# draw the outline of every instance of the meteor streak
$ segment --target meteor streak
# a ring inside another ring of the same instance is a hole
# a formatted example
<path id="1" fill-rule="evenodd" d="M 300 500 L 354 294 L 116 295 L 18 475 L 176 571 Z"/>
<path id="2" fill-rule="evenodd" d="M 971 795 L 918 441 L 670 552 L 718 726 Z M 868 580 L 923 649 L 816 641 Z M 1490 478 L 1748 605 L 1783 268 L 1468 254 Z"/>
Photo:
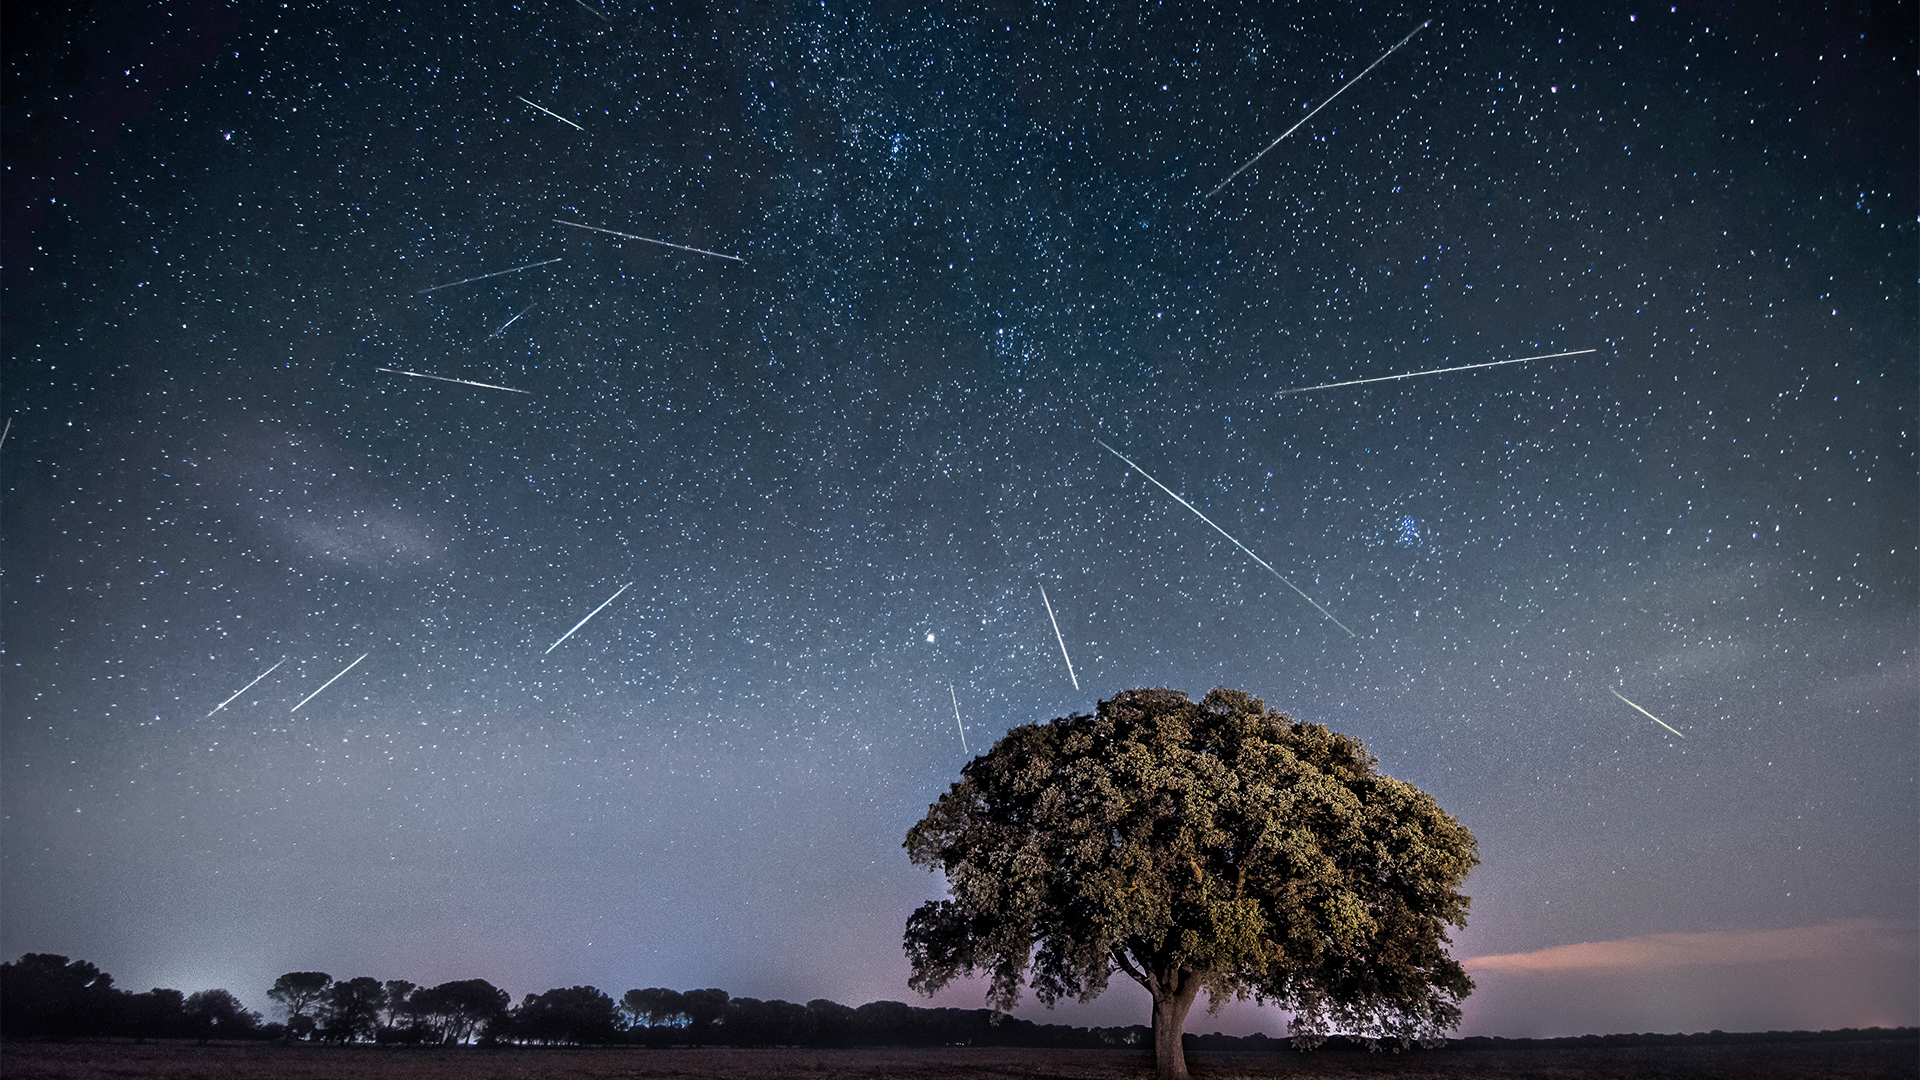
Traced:
<path id="1" fill-rule="evenodd" d="M 579 130 L 584 131 L 584 128 L 569 119 L 523 97 L 516 94 L 518 99 L 546 114 L 562 121 Z"/>
<path id="2" fill-rule="evenodd" d="M 605 20 L 611 22 L 611 19 L 603 13 L 587 4 L 582 0 L 576 0 L 576 3 Z"/>
<path id="3" fill-rule="evenodd" d="M 1103 441 L 1096 438 L 1097 442 L 1192 512 L 1247 554 L 1310 604 L 1352 637 L 1357 635 L 1255 553 L 1207 517 L 1195 507 Z"/>
<path id="4" fill-rule="evenodd" d="M 330 686 L 354 667 L 358 665 L 369 653 L 364 653 L 335 676 L 294 706 L 290 713 L 295 712 L 313 698 Z"/>
<path id="5" fill-rule="evenodd" d="M 951 679 L 949 687 L 957 724 L 963 748 L 963 753 L 969 753 L 964 735 L 964 726 L 961 722 L 960 714 L 957 703 L 957 697 Z"/>
<path id="6" fill-rule="evenodd" d="M 1203 202 L 1215 195 L 1234 179 L 1323 109 L 1342 93 L 1363 78 L 1376 67 L 1430 24 L 1431 20 L 1426 20 L 1398 43 L 1389 49 L 1365 69 L 1337 90 L 1289 129 L 1241 166 L 1202 198 Z"/>
<path id="7" fill-rule="evenodd" d="M 1683 734 L 1646 710 L 1631 701 L 1610 687 L 1609 690 L 1619 699 L 1637 711 L 1651 719 L 1662 727 L 1683 739 L 1687 738 Z"/>
<path id="8" fill-rule="evenodd" d="M 550 264 L 561 261 L 561 258 L 556 258 L 478 276 L 421 290 L 415 295 L 423 295 L 443 289 Z"/>
<path id="9" fill-rule="evenodd" d="M 459 384 L 526 394 L 531 396 L 533 392 L 513 388 L 456 378 L 382 367 L 375 369 L 380 372 L 397 374 Z"/>
<path id="10" fill-rule="evenodd" d="M 744 259 L 736 256 L 644 237 L 556 218 L 551 220 L 564 225 L 604 233 L 627 239 L 632 239 L 689 252 L 697 253 L 744 263 Z"/>
<path id="11" fill-rule="evenodd" d="M 1075 689 L 1078 690 L 1077 677 L 1074 673 L 1069 656 L 1048 599 L 1044 589 L 1044 584 L 1040 584 L 1039 588 L 1058 642 Z"/>
<path id="12" fill-rule="evenodd" d="M 6 422 L 4 430 L 0 430 L 0 446 L 4 445 L 5 438 L 10 431 L 11 423 L 11 417 L 9 417 Z"/>
<path id="13" fill-rule="evenodd" d="M 521 317 L 538 305 L 529 305 L 529 307 L 514 315 L 497 330 L 489 337 L 497 337 Z"/>
<path id="14" fill-rule="evenodd" d="M 266 677 L 284 663 L 286 658 L 283 658 L 227 699 L 222 702 L 207 714 L 208 719 L 232 701 L 240 696 L 253 686 Z"/>
<path id="15" fill-rule="evenodd" d="M 577 623 L 550 646 L 543 655 L 549 654 L 569 637 L 609 605 L 630 587 L 632 583 L 621 586 L 619 590 Z"/>
<path id="16" fill-rule="evenodd" d="M 1567 357 L 1595 353 L 1596 348 L 1571 351 L 1491 362 L 1481 363 L 1386 376 L 1346 381 L 1280 391 L 1275 396 L 1301 393 L 1316 390 L 1395 380 L 1427 375 L 1445 373 L 1539 360 Z"/>

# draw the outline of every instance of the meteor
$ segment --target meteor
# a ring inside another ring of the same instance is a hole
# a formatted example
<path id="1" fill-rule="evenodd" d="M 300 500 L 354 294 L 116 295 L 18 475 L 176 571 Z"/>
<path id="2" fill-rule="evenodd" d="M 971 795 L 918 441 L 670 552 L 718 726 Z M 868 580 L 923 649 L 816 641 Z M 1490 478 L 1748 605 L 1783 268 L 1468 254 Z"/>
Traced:
<path id="1" fill-rule="evenodd" d="M 330 686 L 354 667 L 358 665 L 369 653 L 364 653 L 339 673 L 294 706 L 290 713 L 295 712 L 313 698 Z"/>
<path id="2" fill-rule="evenodd" d="M 650 243 L 679 250 L 717 257 L 743 263 L 745 259 L 735 256 L 726 254 L 639 236 L 555 218 L 551 220 L 564 225 Z"/>
<path id="3" fill-rule="evenodd" d="M 1337 90 L 1294 125 L 1242 165 L 1202 198 L 1202 203 L 1216 194 L 1234 179 L 1323 109 L 1342 93 L 1360 80 L 1430 24 L 1431 20 L 1426 20 L 1398 43 L 1389 49 L 1365 69 Z"/>
<path id="4" fill-rule="evenodd" d="M 518 99 L 546 114 L 562 121 L 579 130 L 584 131 L 584 128 L 569 119 L 523 97 L 516 94 Z"/>
<path id="5" fill-rule="evenodd" d="M 560 644 L 572 635 L 629 588 L 632 583 L 621 586 L 619 590 L 577 623 L 550 646 L 543 655 L 549 654 Z"/>
<path id="6" fill-rule="evenodd" d="M 222 702 L 207 714 L 208 719 L 232 701 L 240 696 L 253 686 L 266 677 L 284 663 L 286 658 L 283 658 L 227 699 Z"/>
<path id="7" fill-rule="evenodd" d="M 963 748 L 963 753 L 969 753 L 964 735 L 964 726 L 961 722 L 960 714 L 957 703 L 957 695 L 954 690 L 953 684 L 950 679 L 949 687 L 958 729 Z"/>
<path id="8" fill-rule="evenodd" d="M 443 289 L 546 265 L 561 261 L 561 257 L 481 275 L 474 277 L 421 290 L 415 295 L 423 295 Z"/>
<path id="9" fill-rule="evenodd" d="M 1039 588 L 1058 642 L 1075 689 L 1078 690 L 1077 677 L 1074 673 L 1069 656 L 1048 599 L 1044 589 L 1044 584 L 1040 584 Z"/>
<path id="10" fill-rule="evenodd" d="M 521 317 L 538 305 L 529 305 L 529 307 L 514 315 L 489 337 L 498 337 L 509 327 Z"/>
<path id="11" fill-rule="evenodd" d="M 374 369 L 379 372 L 398 374 L 477 387 L 501 390 L 531 395 L 530 391 L 456 378 L 382 367 Z"/>
<path id="12" fill-rule="evenodd" d="M 1233 543 L 1310 604 L 1352 637 L 1357 635 L 1255 553 L 1207 517 L 1190 503 L 1154 478 L 1111 446 L 1096 438 L 1097 442 L 1173 498 Z"/>
<path id="13" fill-rule="evenodd" d="M 1280 391 L 1273 396 L 1282 396 L 1316 390 L 1395 380 L 1427 375 L 1453 372 L 1540 360 L 1582 355 L 1594 353 L 1596 348 L 1571 351 L 1491 362 L 1481 363 L 1386 376 L 1346 381 Z"/>
<path id="14" fill-rule="evenodd" d="M 1683 739 L 1687 738 L 1683 734 L 1646 710 L 1631 701 L 1610 687 L 1609 690 L 1618 698 L 1662 727 Z"/>
<path id="15" fill-rule="evenodd" d="M 603 13 L 587 4 L 582 0 L 576 0 L 576 3 L 605 20 L 611 22 L 611 19 Z"/>

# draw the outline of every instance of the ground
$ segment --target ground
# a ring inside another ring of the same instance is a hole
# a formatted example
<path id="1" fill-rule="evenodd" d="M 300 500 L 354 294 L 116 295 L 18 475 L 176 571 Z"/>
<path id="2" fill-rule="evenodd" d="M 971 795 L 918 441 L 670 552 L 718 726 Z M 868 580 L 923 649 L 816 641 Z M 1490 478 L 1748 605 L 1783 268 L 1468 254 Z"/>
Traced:
<path id="1" fill-rule="evenodd" d="M 963 1048 L 764 1049 L 518 1048 L 499 1050 L 291 1046 L 268 1044 L 198 1045 L 165 1043 L 86 1042 L 63 1044 L 6 1044 L 0 1051 L 0 1077 L 21 1080 L 106 1080 L 133 1076 L 148 1080 L 463 1080 L 615 1080 L 622 1077 L 697 1080 L 834 1077 L 855 1080 L 954 1080 L 979 1077 L 1030 1080 L 1142 1080 L 1152 1075 L 1151 1055 L 1136 1051 Z M 1189 1063 L 1195 1079 L 1391 1077 L 1397 1080 L 1452 1080 L 1470 1077 L 1497 1080 L 1806 1080 L 1887 1080 L 1920 1076 L 1914 1041 L 1582 1049 L 1441 1050 L 1403 1054 L 1256 1052 L 1189 1052 Z"/>

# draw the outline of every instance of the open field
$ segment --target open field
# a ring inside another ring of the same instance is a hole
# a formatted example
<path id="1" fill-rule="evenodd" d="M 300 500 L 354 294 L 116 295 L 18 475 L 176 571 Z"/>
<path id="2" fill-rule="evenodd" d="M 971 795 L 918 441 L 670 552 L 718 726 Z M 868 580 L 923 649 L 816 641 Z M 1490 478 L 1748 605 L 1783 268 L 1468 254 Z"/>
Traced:
<path id="1" fill-rule="evenodd" d="M 628 1077 L 691 1080 L 842 1077 L 854 1080 L 956 1080 L 979 1077 L 1019 1080 L 1144 1080 L 1152 1075 L 1150 1055 L 1135 1051 L 980 1048 L 747 1049 L 543 1048 L 476 1049 L 283 1046 L 272 1044 L 194 1045 L 99 1043 L 7 1044 L 0 1048 L 0 1076 L 22 1080 L 234 1080 L 257 1077 L 285 1080 L 621 1080 Z M 1803 1080 L 1887 1080 L 1920 1076 L 1914 1041 L 1576 1049 L 1439 1050 L 1401 1054 L 1191 1051 L 1188 1062 L 1196 1079 L 1383 1077 L 1424 1080 L 1479 1078 L 1543 1080 Z"/>

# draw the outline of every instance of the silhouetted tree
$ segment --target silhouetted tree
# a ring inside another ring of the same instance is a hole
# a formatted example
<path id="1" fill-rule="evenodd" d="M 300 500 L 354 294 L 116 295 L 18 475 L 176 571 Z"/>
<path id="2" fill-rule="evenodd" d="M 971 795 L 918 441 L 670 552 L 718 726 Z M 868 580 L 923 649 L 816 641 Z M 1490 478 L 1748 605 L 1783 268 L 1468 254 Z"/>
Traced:
<path id="1" fill-rule="evenodd" d="M 952 900 L 927 902 L 910 917 L 905 937 L 916 989 L 929 994 L 963 973 L 987 972 L 992 1004 L 1011 1009 L 1027 976 L 1042 1002 L 1098 996 L 1116 971 L 1137 980 L 1152 996 L 1157 1070 L 1162 1080 L 1186 1080 L 1182 1030 L 1189 1009 L 1203 986 L 1215 1002 L 1247 994 L 1288 1008 L 1296 1036 L 1310 1038 L 1335 1028 L 1370 1037 L 1432 1039 L 1456 1024 L 1472 982 L 1445 950 L 1447 926 L 1463 926 L 1469 902 L 1457 889 L 1476 860 L 1474 837 L 1423 791 L 1375 771 L 1376 761 L 1356 739 L 1290 720 L 1247 694 L 1215 688 L 1200 704 L 1167 689 L 1127 691 L 1086 714 L 1015 728 L 975 761 L 906 836 L 912 862 L 944 871 Z"/>
<path id="2" fill-rule="evenodd" d="M 725 1016 L 729 996 L 725 991 L 715 988 L 688 991 L 682 994 L 682 1008 L 688 1020 L 687 1035 L 695 1045 L 702 1045 L 716 1040 L 716 1028 Z"/>
<path id="3" fill-rule="evenodd" d="M 63 955 L 26 953 L 16 962 L 0 964 L 0 1033 L 8 1037 L 49 1037 L 58 1039 L 107 1033 L 120 1023 L 124 994 L 113 989 L 111 976 L 85 961 L 70 961 Z"/>
<path id="4" fill-rule="evenodd" d="M 329 1040 L 344 1042 L 375 1038 L 378 1032 L 380 1016 L 386 1002 L 386 989 L 379 980 L 365 976 L 333 983 L 329 988 L 321 1011 L 322 1021 L 321 1034 Z"/>
<path id="5" fill-rule="evenodd" d="M 687 1019 L 683 997 L 678 991 L 657 987 L 629 990 L 623 997 L 620 1006 L 632 1025 L 637 1027 L 677 1029 L 686 1025 Z"/>
<path id="6" fill-rule="evenodd" d="M 183 1014 L 190 1032 L 203 1044 L 214 1038 L 241 1038 L 253 1033 L 260 1020 L 259 1014 L 245 1009 L 234 995 L 222 988 L 197 992 L 187 997 L 183 1004 Z"/>
<path id="7" fill-rule="evenodd" d="M 806 1004 L 811 1045 L 827 1047 L 837 1047 L 849 1045 L 853 1037 L 856 1010 L 827 999 L 814 999 Z"/>
<path id="8" fill-rule="evenodd" d="M 180 990 L 155 988 L 145 993 L 127 995 L 123 1003 L 122 1013 L 124 1029 L 120 1033 L 140 1039 L 177 1037 L 186 1033 L 186 1017 L 184 1011 L 184 996 Z"/>
<path id="9" fill-rule="evenodd" d="M 268 991 L 268 996 L 287 1014 L 287 1039 L 304 1038 L 311 1034 L 316 1024 L 316 1014 L 334 980 L 325 972 L 289 972 L 280 976 Z"/>
<path id="10" fill-rule="evenodd" d="M 412 1011 L 411 998 L 417 987 L 408 980 L 389 980 L 384 983 L 385 999 L 384 1013 L 388 1030 L 380 1034 L 385 1038 L 402 1031 L 418 1027 L 418 1015 Z"/>
<path id="11" fill-rule="evenodd" d="M 752 998 L 733 998 L 728 1002 L 721 1032 L 725 1042 L 739 1046 L 797 1045 L 806 1041 L 809 1015 L 805 1007 L 781 1000 L 763 1001 Z"/>
<path id="12" fill-rule="evenodd" d="M 418 1014 L 434 1041 L 453 1044 L 464 1043 L 481 1033 L 490 1025 L 506 1017 L 511 998 L 506 992 L 481 979 L 445 982 L 435 987 L 415 990 L 410 999 L 410 1007 Z"/>
<path id="13" fill-rule="evenodd" d="M 544 1043 L 594 1044 L 612 1042 L 618 1038 L 621 1026 L 614 1002 L 607 994 L 589 985 L 560 989 L 553 989 L 537 996 L 529 994 L 515 1011 L 509 1031 L 513 1038 Z"/>

